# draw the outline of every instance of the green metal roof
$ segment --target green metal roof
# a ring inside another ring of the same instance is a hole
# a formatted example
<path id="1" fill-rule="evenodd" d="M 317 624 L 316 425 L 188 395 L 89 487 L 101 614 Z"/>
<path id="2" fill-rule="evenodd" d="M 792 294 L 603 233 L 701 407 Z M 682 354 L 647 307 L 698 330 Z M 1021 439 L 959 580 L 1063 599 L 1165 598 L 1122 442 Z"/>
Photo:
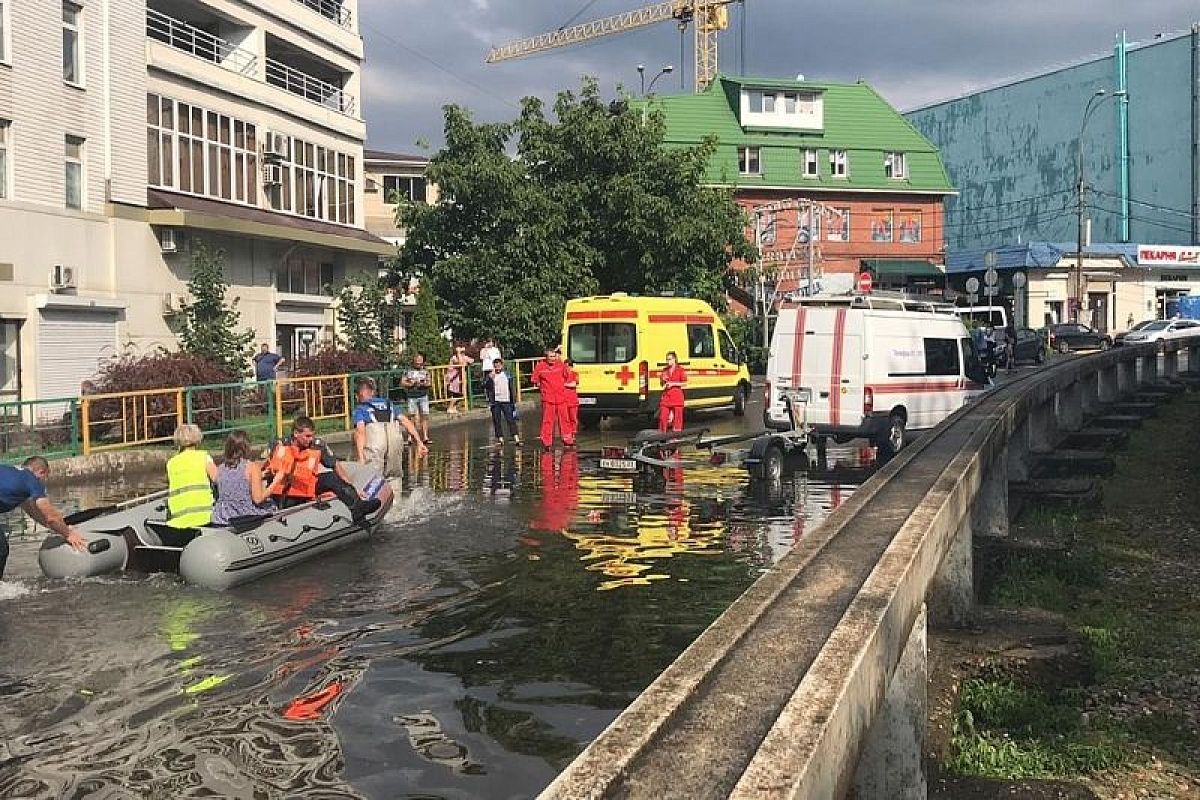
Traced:
<path id="1" fill-rule="evenodd" d="M 864 268 L 869 270 L 878 276 L 891 276 L 895 275 L 919 277 L 934 276 L 943 276 L 945 273 L 935 265 L 926 260 L 906 259 L 863 259 L 862 264 Z"/>
<path id="2" fill-rule="evenodd" d="M 718 149 L 709 165 L 708 181 L 723 186 L 801 188 L 830 191 L 861 190 L 947 194 L 954 192 L 936 147 L 866 83 L 835 83 L 721 75 L 701 93 L 657 96 L 633 102 L 662 112 L 666 126 L 666 144 L 680 146 L 695 145 L 711 134 L 719 139 Z M 743 127 L 739 120 L 741 88 L 816 91 L 823 96 L 823 131 Z M 739 175 L 738 147 L 760 147 L 761 175 Z M 889 179 L 884 175 L 884 153 L 904 152 L 908 175 L 903 179 Z M 829 150 L 847 150 L 849 166 L 847 177 L 833 177 L 830 173 Z M 802 173 L 803 150 L 818 149 L 819 177 L 805 177 Z"/>

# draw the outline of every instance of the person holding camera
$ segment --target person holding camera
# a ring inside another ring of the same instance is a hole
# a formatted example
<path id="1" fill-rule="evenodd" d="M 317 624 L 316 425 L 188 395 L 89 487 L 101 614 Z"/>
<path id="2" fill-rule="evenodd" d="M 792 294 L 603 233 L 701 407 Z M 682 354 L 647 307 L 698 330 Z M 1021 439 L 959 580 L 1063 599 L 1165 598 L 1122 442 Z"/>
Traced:
<path id="1" fill-rule="evenodd" d="M 413 355 L 412 366 L 405 373 L 401 382 L 406 394 L 408 416 L 415 419 L 420 432 L 421 440 L 426 445 L 430 443 L 429 428 L 430 400 L 429 402 L 430 378 L 428 370 L 425 365 L 425 357 L 423 353 L 418 352 Z"/>

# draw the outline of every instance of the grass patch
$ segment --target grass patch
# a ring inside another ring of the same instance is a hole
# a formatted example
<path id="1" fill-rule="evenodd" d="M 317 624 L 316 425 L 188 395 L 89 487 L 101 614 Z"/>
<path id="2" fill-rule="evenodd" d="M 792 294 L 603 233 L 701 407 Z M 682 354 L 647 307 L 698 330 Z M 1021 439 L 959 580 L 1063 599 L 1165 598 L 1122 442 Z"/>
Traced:
<path id="1" fill-rule="evenodd" d="M 1096 587 L 1102 584 L 1104 570 L 1094 550 L 1081 548 L 1068 551 L 1063 558 L 1052 559 L 1038 556 L 1015 556 L 1006 564 L 1004 573 L 996 583 L 988 600 L 996 605 L 1013 608 L 1034 607 L 1064 613 L 1079 597 L 1081 587 Z"/>

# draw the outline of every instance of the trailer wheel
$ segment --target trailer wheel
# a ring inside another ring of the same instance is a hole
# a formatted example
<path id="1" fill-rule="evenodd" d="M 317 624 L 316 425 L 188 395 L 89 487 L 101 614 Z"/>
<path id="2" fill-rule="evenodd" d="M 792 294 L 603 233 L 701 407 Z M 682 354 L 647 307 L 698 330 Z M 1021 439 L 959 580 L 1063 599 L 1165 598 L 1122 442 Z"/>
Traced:
<path id="1" fill-rule="evenodd" d="M 756 469 L 758 479 L 774 483 L 781 480 L 784 472 L 784 453 L 782 447 L 777 443 L 772 442 L 766 449 Z"/>
<path id="2" fill-rule="evenodd" d="M 888 459 L 900 452 L 906 442 L 905 419 L 898 414 L 894 414 L 889 417 L 888 425 L 883 433 L 877 440 L 876 445 L 881 459 Z"/>

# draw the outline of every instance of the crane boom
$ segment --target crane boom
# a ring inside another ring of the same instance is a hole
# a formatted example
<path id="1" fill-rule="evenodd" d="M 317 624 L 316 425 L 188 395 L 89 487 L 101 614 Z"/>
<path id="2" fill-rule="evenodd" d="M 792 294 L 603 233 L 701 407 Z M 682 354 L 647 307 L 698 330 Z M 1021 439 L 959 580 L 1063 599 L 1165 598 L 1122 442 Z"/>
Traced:
<path id="1" fill-rule="evenodd" d="M 744 0 L 667 0 L 630 11 L 540 34 L 500 45 L 491 49 L 486 59 L 488 64 L 527 56 L 553 49 L 639 28 L 673 19 L 679 22 L 681 29 L 689 23 L 694 23 L 695 91 L 703 90 L 716 76 L 718 70 L 717 47 L 717 33 L 728 28 L 728 5 Z"/>
<path id="2" fill-rule="evenodd" d="M 667 0 L 653 5 L 544 33 L 511 42 L 492 48 L 486 59 L 487 64 L 527 56 L 544 51 L 654 24 L 674 18 L 676 14 L 688 8 L 689 4 L 682 0 Z"/>

